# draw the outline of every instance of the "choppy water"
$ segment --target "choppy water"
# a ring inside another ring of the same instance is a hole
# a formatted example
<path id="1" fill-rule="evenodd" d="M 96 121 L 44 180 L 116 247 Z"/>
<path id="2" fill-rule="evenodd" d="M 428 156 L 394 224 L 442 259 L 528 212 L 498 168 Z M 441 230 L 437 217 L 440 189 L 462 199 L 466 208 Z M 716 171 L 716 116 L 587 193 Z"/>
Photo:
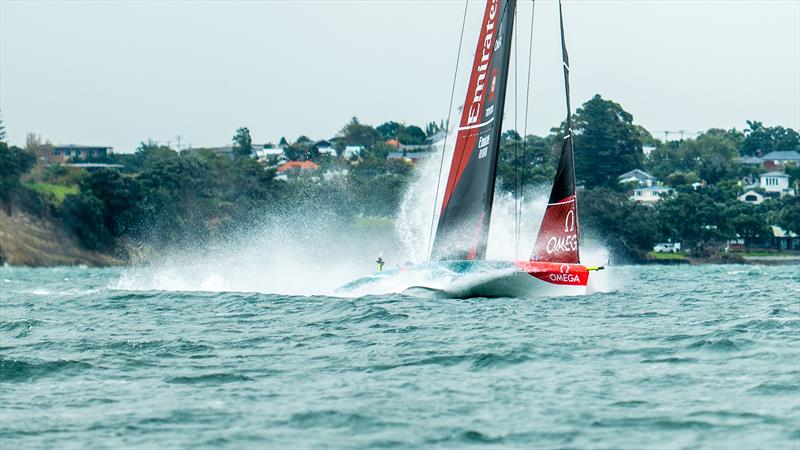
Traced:
<path id="1" fill-rule="evenodd" d="M 614 267 L 614 278 L 621 280 L 619 290 L 576 298 L 455 300 L 392 296 L 349 299 L 258 294 L 114 290 L 123 269 L 0 269 L 0 448 L 33 447 L 338 447 L 749 448 L 800 448 L 800 270 L 796 267 L 707 266 L 703 267 Z"/>

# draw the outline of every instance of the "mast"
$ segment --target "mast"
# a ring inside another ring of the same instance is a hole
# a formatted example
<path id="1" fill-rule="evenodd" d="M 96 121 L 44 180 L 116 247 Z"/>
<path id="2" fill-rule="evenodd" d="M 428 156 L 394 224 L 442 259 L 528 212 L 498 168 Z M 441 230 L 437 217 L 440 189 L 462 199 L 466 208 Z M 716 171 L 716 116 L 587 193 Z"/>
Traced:
<path id="1" fill-rule="evenodd" d="M 458 132 L 431 255 L 435 260 L 481 259 L 485 257 L 492 206 L 509 67 L 516 0 L 487 0 Z"/>
<path id="2" fill-rule="evenodd" d="M 562 140 L 562 146 L 554 183 L 549 198 L 547 206 L 532 255 L 530 260 L 567 263 L 579 263 L 579 232 L 574 161 L 573 134 L 571 116 L 569 72 L 569 58 L 566 46 L 562 8 L 561 0 L 559 0 L 559 15 L 566 105 L 567 109 L 565 134 Z"/>

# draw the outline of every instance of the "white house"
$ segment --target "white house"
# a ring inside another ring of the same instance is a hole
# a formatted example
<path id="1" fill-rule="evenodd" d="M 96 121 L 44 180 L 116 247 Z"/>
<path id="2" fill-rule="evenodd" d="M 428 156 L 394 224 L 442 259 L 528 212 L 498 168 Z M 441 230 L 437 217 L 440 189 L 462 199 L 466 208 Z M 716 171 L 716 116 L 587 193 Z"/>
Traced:
<path id="1" fill-rule="evenodd" d="M 748 190 L 738 197 L 739 200 L 746 203 L 757 204 L 761 203 L 766 199 L 763 195 L 756 191 L 752 190 Z"/>
<path id="2" fill-rule="evenodd" d="M 629 199 L 634 201 L 650 203 L 658 202 L 664 196 L 672 193 L 674 189 L 664 186 L 645 186 L 641 187 L 634 188 L 633 195 Z"/>
<path id="3" fill-rule="evenodd" d="M 759 184 L 762 189 L 768 193 L 775 193 L 782 195 L 793 194 L 789 187 L 789 175 L 783 172 L 773 171 L 771 172 L 767 172 L 760 175 L 760 182 Z"/>

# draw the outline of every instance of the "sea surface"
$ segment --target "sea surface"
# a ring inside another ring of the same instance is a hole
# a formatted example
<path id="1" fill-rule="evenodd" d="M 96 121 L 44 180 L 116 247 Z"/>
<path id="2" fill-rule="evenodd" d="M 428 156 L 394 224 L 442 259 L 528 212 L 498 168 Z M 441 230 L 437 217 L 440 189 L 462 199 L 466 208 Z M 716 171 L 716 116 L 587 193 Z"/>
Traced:
<path id="1" fill-rule="evenodd" d="M 443 299 L 396 295 L 345 298 L 254 293 L 121 290 L 119 281 L 127 269 L 58 268 L 54 269 L 0 268 L 0 448 L 380 448 L 385 447 L 466 448 L 639 448 L 800 449 L 800 266 L 628 266 L 608 269 L 617 284 L 611 291 L 565 298 Z"/>

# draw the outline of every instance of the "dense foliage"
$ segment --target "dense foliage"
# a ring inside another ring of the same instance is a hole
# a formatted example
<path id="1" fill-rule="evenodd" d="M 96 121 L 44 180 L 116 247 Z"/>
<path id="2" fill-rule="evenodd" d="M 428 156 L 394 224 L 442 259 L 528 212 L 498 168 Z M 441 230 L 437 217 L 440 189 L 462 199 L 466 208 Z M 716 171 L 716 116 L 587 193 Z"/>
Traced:
<path id="1" fill-rule="evenodd" d="M 257 161 L 251 155 L 253 140 L 247 127 L 237 129 L 232 139 L 234 155 L 230 158 L 210 148 L 181 152 L 153 142 L 142 143 L 133 154 L 114 154 L 100 161 L 123 164 L 126 169 L 89 172 L 60 165 L 34 167 L 41 144 L 38 139 L 29 141 L 28 151 L 0 142 L 0 202 L 7 204 L 21 193 L 34 194 L 24 186 L 34 186 L 42 192 L 58 192 L 60 196 L 44 198 L 50 202 L 50 214 L 61 218 L 87 248 L 109 251 L 121 244 L 146 242 L 159 247 L 201 242 L 267 216 L 280 216 L 299 211 L 332 215 L 329 219 L 346 223 L 359 216 L 394 216 L 415 173 L 415 165 L 403 159 L 387 158 L 404 146 L 420 146 L 442 131 L 445 124 L 431 122 L 422 127 L 391 121 L 373 127 L 353 117 L 327 145 L 332 145 L 337 155 L 319 152 L 322 144 L 302 135 L 292 142 L 282 137 L 279 144 L 288 160 L 306 164 L 307 169 L 282 174 L 283 179 L 276 179 L 279 162 L 275 156 Z M 739 164 L 740 155 L 762 155 L 771 151 L 797 149 L 800 141 L 796 130 L 764 126 L 759 122 L 749 122 L 745 131 L 712 129 L 692 139 L 661 143 L 633 121 L 633 116 L 618 104 L 597 95 L 582 105 L 573 117 L 581 224 L 587 237 L 603 241 L 620 257 L 643 258 L 659 241 L 679 241 L 699 255 L 712 244 L 739 237 L 749 244 L 771 238 L 770 224 L 800 234 L 800 196 L 771 199 L 760 205 L 743 204 L 736 197 L 742 193 L 742 179 L 755 179 L 765 168 Z M 498 163 L 498 190 L 520 194 L 535 186 L 550 187 L 565 130 L 564 122 L 547 136 L 520 136 L 514 129 L 503 132 Z M 619 184 L 618 176 L 632 169 L 645 169 L 676 190 L 674 194 L 651 206 L 629 201 L 629 188 Z M 789 163 L 784 170 L 796 181 L 800 175 L 800 168 Z M 344 149 L 354 145 L 360 152 L 344 157 Z M 647 158 L 642 150 L 645 145 L 653 150 Z"/>

